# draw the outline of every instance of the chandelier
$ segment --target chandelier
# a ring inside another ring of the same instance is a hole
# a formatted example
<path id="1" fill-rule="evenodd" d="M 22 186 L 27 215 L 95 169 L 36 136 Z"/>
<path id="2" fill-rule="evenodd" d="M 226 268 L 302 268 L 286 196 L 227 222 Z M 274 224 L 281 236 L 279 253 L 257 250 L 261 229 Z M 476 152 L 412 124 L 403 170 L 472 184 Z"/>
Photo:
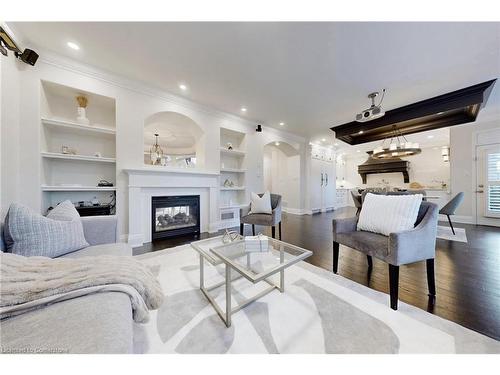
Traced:
<path id="1" fill-rule="evenodd" d="M 151 161 L 153 165 L 161 165 L 161 160 L 163 156 L 163 151 L 161 147 L 159 146 L 158 142 L 158 138 L 159 134 L 154 134 L 155 136 L 155 143 L 150 149 L 150 155 Z"/>
<path id="2" fill-rule="evenodd" d="M 422 151 L 419 147 L 418 143 L 409 142 L 402 133 L 401 133 L 394 124 L 391 137 L 383 140 L 382 145 L 374 149 L 372 153 L 371 157 L 377 159 L 388 159 L 392 158 L 410 156 L 418 154 Z M 388 146 L 386 146 L 386 141 L 389 140 Z"/>

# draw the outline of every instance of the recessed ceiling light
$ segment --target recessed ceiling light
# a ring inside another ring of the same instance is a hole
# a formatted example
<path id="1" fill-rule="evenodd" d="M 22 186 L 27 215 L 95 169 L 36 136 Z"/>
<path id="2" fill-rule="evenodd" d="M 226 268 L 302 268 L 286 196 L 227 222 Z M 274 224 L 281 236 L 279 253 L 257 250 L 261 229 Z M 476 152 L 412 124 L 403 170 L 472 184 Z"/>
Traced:
<path id="1" fill-rule="evenodd" d="M 363 134 L 364 133 L 363 130 L 361 130 L 357 133 L 359 134 Z"/>
<path id="2" fill-rule="evenodd" d="M 334 143 L 334 146 L 338 146 L 339 144 L 338 143 Z"/>
<path id="3" fill-rule="evenodd" d="M 426 137 L 430 139 L 434 138 L 434 135 L 429 135 Z"/>
<path id="4" fill-rule="evenodd" d="M 361 150 L 357 150 L 355 151 L 359 153 L 360 151 Z"/>
<path id="5" fill-rule="evenodd" d="M 284 126 L 286 124 L 284 122 L 280 122 L 279 124 L 280 126 Z"/>
<path id="6" fill-rule="evenodd" d="M 246 107 L 242 107 L 241 110 L 242 112 L 246 112 L 247 110 L 247 108 Z"/>
<path id="7" fill-rule="evenodd" d="M 71 49 L 78 50 L 81 48 L 75 43 L 73 42 L 67 42 L 67 46 L 71 48 Z"/>
<path id="8" fill-rule="evenodd" d="M 281 144 L 279 142 L 275 142 L 275 145 L 278 146 Z"/>
<path id="9" fill-rule="evenodd" d="M 179 88 L 184 91 L 187 90 L 187 86 L 184 84 L 179 84 Z"/>
<path id="10" fill-rule="evenodd" d="M 322 138 L 321 141 L 324 142 L 327 140 L 324 138 Z"/>

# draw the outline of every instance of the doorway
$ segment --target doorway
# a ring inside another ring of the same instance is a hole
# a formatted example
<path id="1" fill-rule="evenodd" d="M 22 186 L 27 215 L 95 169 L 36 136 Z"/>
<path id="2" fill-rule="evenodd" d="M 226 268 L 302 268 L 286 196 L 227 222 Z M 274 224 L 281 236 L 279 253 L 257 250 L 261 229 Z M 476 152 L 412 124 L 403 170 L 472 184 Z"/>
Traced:
<path id="1" fill-rule="evenodd" d="M 500 143 L 495 144 L 479 146 L 476 149 L 476 174 L 477 174 L 475 191 L 476 199 L 476 223 L 482 225 L 487 225 L 500 226 Z"/>
<path id="2" fill-rule="evenodd" d="M 278 194 L 282 196 L 282 204 L 284 211 L 291 213 L 298 213 L 300 209 L 300 155 L 297 149 L 285 142 L 277 141 L 268 143 L 264 147 L 263 165 L 264 171 L 263 176 L 264 184 L 264 188 L 272 193 Z"/>

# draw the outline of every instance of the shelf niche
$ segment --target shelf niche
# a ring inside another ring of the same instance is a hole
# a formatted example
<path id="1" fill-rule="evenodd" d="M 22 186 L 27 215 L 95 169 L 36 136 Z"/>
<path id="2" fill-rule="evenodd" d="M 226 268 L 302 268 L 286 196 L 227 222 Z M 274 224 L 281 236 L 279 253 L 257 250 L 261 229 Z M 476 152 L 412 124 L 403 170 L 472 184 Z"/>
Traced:
<path id="1" fill-rule="evenodd" d="M 226 128 L 220 127 L 220 185 L 220 218 L 222 227 L 231 227 L 238 219 L 239 211 L 239 207 L 244 205 L 247 197 L 245 185 L 246 183 L 246 133 L 241 132 Z M 233 182 L 234 187 L 225 187 L 224 184 L 226 180 Z M 233 212 L 231 218 L 225 219 L 229 212 Z"/>
<path id="2" fill-rule="evenodd" d="M 204 146 L 205 140 L 204 133 L 200 126 L 191 118 L 180 113 L 167 111 L 155 113 L 146 119 L 144 125 L 144 165 L 153 166 L 150 155 L 150 149 L 155 143 L 156 139 L 155 134 L 158 134 L 158 143 L 163 151 L 162 165 L 154 165 L 154 167 L 193 168 L 203 168 L 205 159 Z"/>
<path id="3" fill-rule="evenodd" d="M 40 146 L 42 171 L 41 176 L 42 206 L 42 213 L 46 212 L 47 208 L 67 199 L 75 203 L 82 201 L 88 202 L 95 197 L 102 203 L 108 203 L 114 198 L 116 187 L 116 104 L 115 99 L 91 92 L 46 81 L 41 81 L 40 112 L 41 142 Z M 85 96 L 89 101 L 85 112 L 90 123 L 86 124 L 77 121 L 77 111 L 78 105 L 76 97 L 81 95 Z M 100 180 L 105 180 L 113 183 L 114 187 L 105 189 L 96 187 Z M 63 153 L 63 146 L 69 149 L 73 154 Z"/>

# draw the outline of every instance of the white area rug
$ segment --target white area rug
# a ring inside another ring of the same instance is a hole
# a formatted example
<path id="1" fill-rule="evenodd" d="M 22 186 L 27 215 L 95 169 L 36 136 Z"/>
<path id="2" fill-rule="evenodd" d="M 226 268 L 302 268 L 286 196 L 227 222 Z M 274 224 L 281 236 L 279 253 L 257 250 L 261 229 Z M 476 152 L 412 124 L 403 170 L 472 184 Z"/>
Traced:
<path id="1" fill-rule="evenodd" d="M 455 236 L 453 233 L 450 227 L 448 226 L 438 226 L 437 229 L 437 238 L 453 241 L 455 241 L 467 243 L 468 241 L 467 242 L 466 230 L 462 228 L 454 228 L 455 232 Z"/>
<path id="2" fill-rule="evenodd" d="M 285 294 L 276 290 L 234 314 L 231 327 L 227 328 L 199 290 L 199 261 L 197 254 L 189 245 L 138 256 L 142 261 L 157 270 L 166 298 L 161 308 L 151 313 L 150 323 L 134 325 L 134 350 L 139 353 L 493 353 L 500 353 L 500 342 L 484 336 L 407 304 L 400 302 L 398 312 L 389 308 L 389 295 L 375 291 L 327 271 L 303 262 L 293 266 L 285 271 Z M 243 278 L 233 282 L 233 304 L 257 293 L 265 286 L 252 284 Z M 222 280 L 223 268 L 214 268 L 206 264 L 206 285 Z M 224 306 L 224 291 L 222 287 L 216 291 L 218 304 Z"/>

